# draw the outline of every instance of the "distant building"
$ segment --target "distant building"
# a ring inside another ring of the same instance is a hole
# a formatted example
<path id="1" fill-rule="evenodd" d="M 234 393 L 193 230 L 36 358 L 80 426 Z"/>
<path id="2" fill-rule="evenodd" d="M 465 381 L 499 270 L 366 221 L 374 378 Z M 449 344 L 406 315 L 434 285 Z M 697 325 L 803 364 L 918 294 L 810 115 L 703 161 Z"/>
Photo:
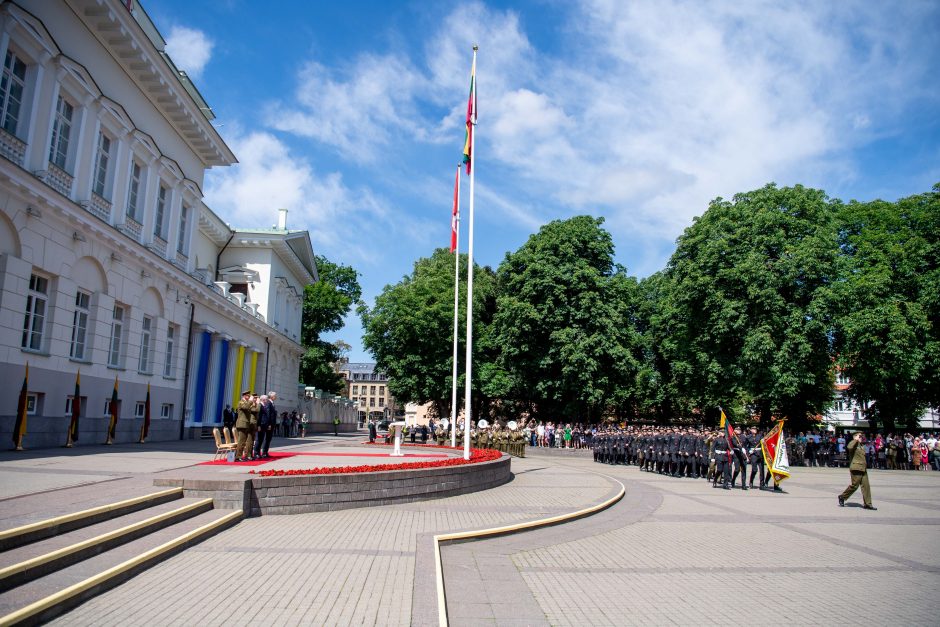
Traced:
<path id="1" fill-rule="evenodd" d="M 376 363 L 346 363 L 339 367 L 339 374 L 345 378 L 345 390 L 343 395 L 351 399 L 358 409 L 360 424 L 373 417 L 378 420 L 395 416 L 397 411 L 396 401 L 388 390 L 388 379 L 386 375 L 376 369 Z"/>
<path id="2" fill-rule="evenodd" d="M 232 229 L 202 202 L 205 170 L 235 164 L 236 158 L 215 129 L 212 112 L 185 73 L 178 70 L 164 50 L 165 43 L 137 0 L 24 0 L 0 2 L 0 189 L 0 374 L 10 390 L 18 390 L 29 363 L 27 447 L 63 445 L 73 403 L 81 403 L 79 443 L 104 442 L 110 396 L 117 380 L 119 401 L 118 442 L 137 441 L 150 392 L 152 422 L 149 439 L 174 439 L 219 424 L 223 406 L 234 403 L 243 389 L 279 391 L 279 409 L 299 408 L 300 324 L 304 286 L 318 279 L 308 232 L 288 230 L 283 210 L 274 229 Z M 16 411 L 16 391 L 0 399 L 0 436 L 9 440 Z M 77 373 L 81 375 L 80 398 L 72 398 Z"/>
<path id="3" fill-rule="evenodd" d="M 852 381 L 843 373 L 837 370 L 834 388 L 834 397 L 832 406 L 824 418 L 831 426 L 853 428 L 868 428 L 870 424 L 865 414 L 869 407 L 869 402 L 858 403 L 847 394 Z M 933 408 L 928 408 L 920 420 L 920 428 L 934 430 L 940 430 L 940 412 Z"/>

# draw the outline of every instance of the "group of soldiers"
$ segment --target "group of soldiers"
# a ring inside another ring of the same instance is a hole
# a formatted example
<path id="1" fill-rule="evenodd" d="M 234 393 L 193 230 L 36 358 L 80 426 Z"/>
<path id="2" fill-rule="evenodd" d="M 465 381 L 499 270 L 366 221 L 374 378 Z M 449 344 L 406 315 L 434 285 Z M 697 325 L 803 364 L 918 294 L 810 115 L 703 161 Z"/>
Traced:
<path id="1" fill-rule="evenodd" d="M 526 441 L 523 432 L 518 429 L 510 429 L 497 423 L 484 428 L 472 427 L 470 433 L 470 446 L 474 448 L 499 450 L 516 457 L 524 457 Z M 448 446 L 451 441 L 451 433 L 449 428 L 446 429 L 439 423 L 435 429 L 434 435 L 439 446 Z M 464 429 L 458 426 L 456 437 L 457 446 L 462 448 L 464 441 Z"/>
<path id="2" fill-rule="evenodd" d="M 597 433 L 593 440 L 594 461 L 598 463 L 636 465 L 642 470 L 675 477 L 705 478 L 716 488 L 732 489 L 741 476 L 741 490 L 753 489 L 756 476 L 760 488 L 768 487 L 772 481 L 771 472 L 765 472 L 765 464 L 761 448 L 761 436 L 755 426 L 745 435 L 739 427 L 734 429 L 734 435 L 730 436 L 724 429 L 712 431 L 685 427 L 627 427 L 626 429 L 612 428 Z M 747 465 L 751 466 L 749 481 L 747 481 Z M 780 491 L 779 487 L 774 483 L 773 490 Z"/>

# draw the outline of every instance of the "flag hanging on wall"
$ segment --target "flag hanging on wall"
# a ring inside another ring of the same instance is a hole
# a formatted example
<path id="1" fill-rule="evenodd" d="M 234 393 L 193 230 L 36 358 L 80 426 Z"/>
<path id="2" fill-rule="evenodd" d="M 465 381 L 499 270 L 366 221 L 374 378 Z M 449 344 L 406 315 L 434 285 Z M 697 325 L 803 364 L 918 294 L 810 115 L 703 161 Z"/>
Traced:
<path id="1" fill-rule="evenodd" d="M 107 437 L 106 444 L 113 444 L 113 441 L 116 435 L 116 430 L 118 419 L 118 379 L 116 376 L 111 399 L 109 405 L 110 419 Z"/>
<path id="2" fill-rule="evenodd" d="M 28 388 L 28 362 L 25 368 L 25 374 L 18 400 L 16 419 L 12 435 L 15 450 L 19 451 L 23 450 L 22 443 L 27 431 Z"/>

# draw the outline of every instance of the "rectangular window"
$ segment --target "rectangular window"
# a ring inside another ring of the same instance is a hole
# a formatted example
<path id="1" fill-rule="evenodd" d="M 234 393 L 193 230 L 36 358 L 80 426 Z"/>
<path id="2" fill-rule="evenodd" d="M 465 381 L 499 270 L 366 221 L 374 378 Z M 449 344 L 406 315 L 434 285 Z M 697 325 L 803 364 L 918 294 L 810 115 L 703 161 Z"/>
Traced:
<path id="1" fill-rule="evenodd" d="M 375 407 L 375 398 L 370 398 L 369 401 L 369 406 L 371 407 Z"/>
<path id="2" fill-rule="evenodd" d="M 152 344 L 153 338 L 153 318 L 144 315 L 142 323 L 142 333 L 140 347 L 140 354 L 138 367 L 138 371 L 142 373 L 151 373 L 151 359 L 153 348 Z"/>
<path id="3" fill-rule="evenodd" d="M 383 385 L 381 386 L 379 386 L 379 396 L 384 396 L 385 394 L 385 386 Z"/>
<path id="4" fill-rule="evenodd" d="M 103 198 L 110 199 L 110 194 L 106 192 L 106 187 L 111 150 L 111 139 L 103 133 L 100 133 L 97 149 L 95 171 L 95 177 L 93 189 L 94 193 Z"/>
<path id="5" fill-rule="evenodd" d="M 110 394 L 105 401 L 103 415 L 105 417 L 110 417 L 111 411 L 111 399 Z M 116 409 L 117 414 L 120 418 L 121 410 L 121 402 L 118 398 Z"/>
<path id="6" fill-rule="evenodd" d="M 189 209 L 186 205 L 182 205 L 180 215 L 180 221 L 178 238 L 177 251 L 180 253 L 185 253 L 186 232 Z"/>
<path id="7" fill-rule="evenodd" d="M 177 334 L 176 326 L 172 325 L 169 325 L 167 331 L 166 352 L 163 377 L 170 378 L 174 375 L 175 346 Z"/>
<path id="8" fill-rule="evenodd" d="M 26 400 L 26 411 L 27 415 L 36 415 L 39 413 L 40 399 L 40 395 L 36 393 L 27 393 Z"/>
<path id="9" fill-rule="evenodd" d="M 87 329 L 89 313 L 90 294 L 82 291 L 77 291 L 75 299 L 75 310 L 73 314 L 73 324 L 71 341 L 70 358 L 78 360 L 86 360 L 86 347 Z"/>
<path id="10" fill-rule="evenodd" d="M 18 127 L 26 76 L 26 65 L 8 48 L 0 80 L 0 121 L 2 121 L 2 128 L 11 134 L 16 135 Z"/>
<path id="11" fill-rule="evenodd" d="M 161 405 L 160 414 L 160 418 L 165 419 L 172 419 L 173 415 L 173 404 L 165 403 Z"/>
<path id="12" fill-rule="evenodd" d="M 353 385 L 352 388 L 351 393 L 354 395 L 358 395 L 358 385 Z"/>
<path id="13" fill-rule="evenodd" d="M 161 183 L 159 186 L 154 227 L 154 235 L 162 239 L 165 239 L 165 230 L 164 226 L 167 202 L 168 194 L 167 188 Z"/>
<path id="14" fill-rule="evenodd" d="M 121 367 L 123 355 L 123 346 L 125 315 L 125 308 L 119 305 L 114 306 L 112 320 L 112 326 L 109 351 L 108 365 L 117 368 Z"/>
<path id="15" fill-rule="evenodd" d="M 52 139 L 50 146 L 50 152 L 49 161 L 65 171 L 66 166 L 72 123 L 72 119 L 74 110 L 72 105 L 60 95 L 57 101 L 55 117 L 53 122 Z"/>
<path id="16" fill-rule="evenodd" d="M 380 407 L 384 407 L 384 405 L 385 399 L 381 397 L 378 400 L 378 406 Z"/>
<path id="17" fill-rule="evenodd" d="M 38 351 L 42 349 L 48 289 L 48 279 L 34 274 L 30 278 L 29 290 L 27 296 L 27 302 L 21 343 L 21 347 L 29 350 Z"/>
<path id="18" fill-rule="evenodd" d="M 377 386 L 374 385 L 370 386 L 370 393 L 371 395 L 375 395 L 376 393 L 376 387 Z"/>
<path id="19" fill-rule="evenodd" d="M 135 404 L 135 411 L 134 418 L 143 418 L 145 415 L 145 402 L 141 401 L 137 401 Z"/>
<path id="20" fill-rule="evenodd" d="M 142 176 L 142 167 L 134 160 L 131 165 L 130 180 L 129 185 L 127 207 L 127 216 L 134 220 L 138 220 L 138 216 L 139 212 L 138 207 Z"/>

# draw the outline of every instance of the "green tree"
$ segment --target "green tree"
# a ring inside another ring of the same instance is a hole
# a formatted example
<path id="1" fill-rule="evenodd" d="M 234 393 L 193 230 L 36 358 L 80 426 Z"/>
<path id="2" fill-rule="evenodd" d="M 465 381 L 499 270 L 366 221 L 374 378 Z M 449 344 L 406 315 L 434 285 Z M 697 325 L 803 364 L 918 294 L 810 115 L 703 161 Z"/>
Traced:
<path id="1" fill-rule="evenodd" d="M 831 313 L 824 289 L 832 283 L 836 270 L 834 207 L 822 191 L 802 187 L 778 188 L 772 184 L 758 190 L 736 195 L 732 201 L 714 199 L 706 213 L 683 233 L 665 272 L 671 282 L 661 314 L 660 324 L 669 338 L 664 347 L 678 392 L 703 409 L 732 405 L 737 399 L 746 398 L 765 425 L 773 415 L 787 416 L 799 425 L 831 405 L 833 378 L 830 350 Z"/>
<path id="2" fill-rule="evenodd" d="M 571 418 L 598 419 L 610 405 L 623 410 L 632 406 L 637 362 L 633 351 L 639 342 L 630 316 L 636 290 L 636 281 L 613 263 L 613 244 L 609 233 L 602 228 L 603 219 L 581 216 L 563 221 L 554 221 L 544 226 L 517 251 L 507 255 L 497 272 L 498 279 L 496 310 L 489 342 L 500 350 L 494 369 L 503 397 L 528 405 L 534 413 L 548 419 Z"/>
<path id="3" fill-rule="evenodd" d="M 936 383 L 938 340 L 937 333 L 940 284 L 938 280 L 938 217 L 940 205 L 937 189 L 932 193 L 903 199 L 895 203 L 878 200 L 866 203 L 853 202 L 843 206 L 838 215 L 841 279 L 832 289 L 833 300 L 839 307 L 836 328 L 838 363 L 851 382 L 848 394 L 858 402 L 870 404 L 865 414 L 874 427 L 878 422 L 891 431 L 897 423 L 913 429 L 929 403 L 937 401 Z"/>
<path id="4" fill-rule="evenodd" d="M 390 391 L 400 403 L 434 403 L 439 416 L 449 416 L 452 384 L 453 312 L 455 258 L 446 248 L 434 250 L 431 257 L 418 259 L 411 274 L 402 278 L 398 284 L 385 286 L 372 308 L 361 305 L 359 311 L 364 331 L 363 344 L 374 355 L 378 367 L 388 375 Z M 474 335 L 477 339 L 484 333 L 487 320 L 492 311 L 494 279 L 492 269 L 474 266 Z M 460 268 L 458 346 L 458 364 L 464 360 L 465 341 L 467 258 L 461 255 Z M 474 357 L 474 389 L 479 390 L 481 357 L 477 353 Z M 463 386 L 463 375 L 459 375 L 458 385 Z"/>
<path id="5" fill-rule="evenodd" d="M 361 288 L 358 282 L 358 272 L 351 267 L 334 263 L 323 256 L 316 256 L 319 281 L 305 286 L 301 334 L 301 343 L 304 348 L 300 366 L 301 379 L 306 385 L 313 386 L 338 395 L 343 389 L 344 383 L 333 366 L 343 355 L 343 343 L 331 343 L 321 338 L 323 333 L 339 331 L 344 325 L 344 318 L 361 299 Z"/>

